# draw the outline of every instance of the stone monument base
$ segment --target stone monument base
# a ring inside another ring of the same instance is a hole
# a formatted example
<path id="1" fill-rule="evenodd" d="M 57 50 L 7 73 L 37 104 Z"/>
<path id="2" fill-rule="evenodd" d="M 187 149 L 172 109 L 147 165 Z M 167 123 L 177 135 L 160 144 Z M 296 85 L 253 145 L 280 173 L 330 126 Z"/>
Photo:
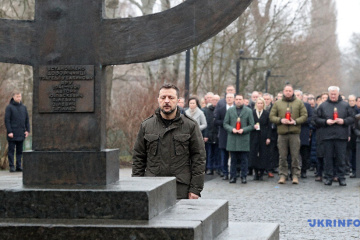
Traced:
<path id="1" fill-rule="evenodd" d="M 145 178 L 122 178 L 121 181 L 103 186 L 84 186 L 78 185 L 66 186 L 46 186 L 31 187 L 23 185 L 21 177 L 14 175 L 0 176 L 0 240 L 24 239 L 28 240 L 49 239 L 112 239 L 131 240 L 135 239 L 152 240 L 177 239 L 190 240 L 199 240 L 250 239 L 268 239 L 275 240 L 279 239 L 279 225 L 264 223 L 230 223 L 229 229 L 228 214 L 228 202 L 224 200 L 201 199 L 195 200 L 176 200 L 176 183 L 175 178 Z"/>
<path id="2" fill-rule="evenodd" d="M 75 184 L 88 185 L 104 185 L 113 183 L 119 180 L 119 149 L 106 149 L 102 151 L 74 151 L 70 152 L 42 151 L 25 151 L 23 154 L 23 181 L 24 185 L 71 185 Z"/>

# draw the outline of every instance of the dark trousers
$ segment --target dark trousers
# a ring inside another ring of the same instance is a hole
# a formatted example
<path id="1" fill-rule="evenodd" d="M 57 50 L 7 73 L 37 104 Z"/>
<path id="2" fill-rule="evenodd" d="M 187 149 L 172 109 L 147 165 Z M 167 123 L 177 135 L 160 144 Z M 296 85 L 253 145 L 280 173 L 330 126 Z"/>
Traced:
<path id="1" fill-rule="evenodd" d="M 355 149 L 351 149 L 350 154 L 350 161 L 353 175 L 354 174 L 356 174 L 356 147 Z"/>
<path id="2" fill-rule="evenodd" d="M 206 168 L 210 170 L 215 170 L 220 169 L 220 164 L 219 151 L 218 144 L 208 143 L 206 143 L 207 152 L 208 156 L 207 157 L 207 161 Z M 221 169 L 222 171 L 222 168 Z"/>
<path id="3" fill-rule="evenodd" d="M 301 144 L 300 151 L 300 156 L 301 154 L 302 162 L 301 173 L 306 173 L 306 171 L 309 167 L 310 148 L 310 146 L 302 145 Z"/>
<path id="4" fill-rule="evenodd" d="M 221 158 L 220 169 L 226 177 L 229 173 L 228 166 L 229 153 L 226 149 L 222 149 L 221 147 L 220 152 Z"/>
<path id="5" fill-rule="evenodd" d="M 241 178 L 246 178 L 248 170 L 248 160 L 249 152 L 237 151 L 235 152 L 231 152 L 231 157 L 230 174 L 230 178 L 236 178 L 237 176 L 237 166 L 238 162 L 240 164 L 241 172 Z"/>
<path id="6" fill-rule="evenodd" d="M 346 154 L 346 149 L 347 141 L 345 140 L 338 140 L 334 139 L 332 140 L 324 140 L 323 142 L 325 151 L 324 152 L 324 170 L 325 178 L 331 181 L 333 181 L 332 180 L 334 176 L 334 171 L 336 171 L 338 179 L 345 179 L 345 172 L 346 166 L 345 162 Z M 334 168 L 335 165 L 335 170 Z"/>
<path id="7" fill-rule="evenodd" d="M 317 174 L 316 176 L 322 177 L 324 168 L 324 158 L 320 157 L 322 158 L 318 157 L 320 158 L 317 158 Z"/>
<path id="8" fill-rule="evenodd" d="M 21 161 L 23 150 L 23 141 L 8 141 L 8 154 L 9 166 L 10 168 L 14 168 L 14 163 L 15 147 L 16 149 L 16 167 L 17 169 L 21 168 Z"/>

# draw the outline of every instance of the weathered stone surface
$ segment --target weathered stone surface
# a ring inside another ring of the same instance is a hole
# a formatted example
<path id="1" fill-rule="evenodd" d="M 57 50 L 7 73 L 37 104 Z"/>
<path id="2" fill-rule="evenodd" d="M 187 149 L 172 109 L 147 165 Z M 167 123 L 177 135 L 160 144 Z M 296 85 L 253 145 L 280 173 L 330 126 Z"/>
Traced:
<path id="1" fill-rule="evenodd" d="M 184 220 L 201 221 L 202 231 L 202 235 L 204 240 L 212 239 L 217 236 L 228 227 L 228 202 L 225 200 L 206 200 L 202 199 L 194 200 L 185 200 L 180 200 L 177 204 L 160 215 L 153 219 L 158 220 L 180 221 Z"/>
<path id="2" fill-rule="evenodd" d="M 24 239 L 28 240 L 51 239 L 83 239 L 130 240 L 140 239 L 143 240 L 202 240 L 201 223 L 200 221 L 138 221 L 108 220 L 64 220 L 51 220 L 27 219 L 0 219 L 0 239 L 5 240 Z"/>
<path id="3" fill-rule="evenodd" d="M 23 174 L 23 183 L 26 185 L 53 185 L 76 184 L 103 185 L 113 183 L 119 180 L 119 149 L 105 149 L 107 150 L 93 152 L 87 151 L 71 152 L 49 151 L 24 151 Z"/>
<path id="4" fill-rule="evenodd" d="M 234 222 L 230 222 L 228 228 L 221 235 L 216 238 L 216 240 L 227 240 L 231 239 L 252 240 L 259 240 L 257 239 L 266 240 L 279 240 L 279 224 L 271 223 L 246 223 Z"/>
<path id="5" fill-rule="evenodd" d="M 17 178 L 13 179 L 5 178 L 0 177 L 0 218 L 29 218 L 52 219 L 80 219 L 84 218 L 93 219 L 117 219 L 140 220 L 147 220 L 152 218 L 172 206 L 176 203 L 176 184 L 174 178 L 125 178 L 120 182 L 115 183 L 102 186 L 80 186 L 78 185 L 58 187 L 54 188 L 52 185 L 39 187 L 26 187 L 21 184 L 21 179 Z"/>

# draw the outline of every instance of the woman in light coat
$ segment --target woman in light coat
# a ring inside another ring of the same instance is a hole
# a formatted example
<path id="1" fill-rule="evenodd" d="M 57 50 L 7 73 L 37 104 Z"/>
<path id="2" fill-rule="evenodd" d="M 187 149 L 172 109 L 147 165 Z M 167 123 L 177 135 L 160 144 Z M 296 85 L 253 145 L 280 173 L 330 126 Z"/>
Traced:
<path id="1" fill-rule="evenodd" d="M 188 105 L 189 107 L 185 112 L 187 116 L 189 116 L 195 120 L 199 125 L 201 131 L 203 131 L 207 126 L 206 118 L 203 112 L 199 107 L 200 106 L 199 101 L 196 97 L 190 97 L 188 101 Z"/>

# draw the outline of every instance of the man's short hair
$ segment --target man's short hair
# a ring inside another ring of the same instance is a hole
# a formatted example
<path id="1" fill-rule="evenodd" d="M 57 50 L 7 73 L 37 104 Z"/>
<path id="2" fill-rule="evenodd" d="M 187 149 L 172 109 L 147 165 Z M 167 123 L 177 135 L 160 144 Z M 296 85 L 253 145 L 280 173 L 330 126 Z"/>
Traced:
<path id="1" fill-rule="evenodd" d="M 349 99 L 352 97 L 356 99 L 356 96 L 352 94 L 348 96 L 348 100 Z"/>
<path id="2" fill-rule="evenodd" d="M 296 93 L 300 93 L 300 95 L 303 95 L 303 92 L 301 90 L 297 89 L 298 90 L 294 90 L 295 95 Z"/>
<path id="3" fill-rule="evenodd" d="M 333 91 L 335 91 L 340 92 L 340 88 L 337 86 L 331 86 L 328 88 L 328 92 Z"/>
<path id="4" fill-rule="evenodd" d="M 241 94 L 236 94 L 235 99 L 236 97 L 237 96 L 241 96 L 244 100 L 244 96 Z"/>
<path id="5" fill-rule="evenodd" d="M 228 94 L 233 95 L 234 99 L 235 98 L 235 94 L 231 93 L 227 93 L 225 96 L 226 99 L 227 95 L 230 95 Z"/>
<path id="6" fill-rule="evenodd" d="M 293 85 L 289 83 L 286 83 L 284 87 L 284 89 L 287 87 L 292 87 L 290 88 L 294 89 Z"/>
<path id="7" fill-rule="evenodd" d="M 163 84 L 160 88 L 159 91 L 159 93 L 161 89 L 175 89 L 176 91 L 177 98 L 179 98 L 179 91 L 178 87 L 173 84 L 167 83 Z"/>
<path id="8" fill-rule="evenodd" d="M 12 95 L 13 98 L 15 95 L 21 94 L 21 91 L 17 90 L 13 90 Z"/>

